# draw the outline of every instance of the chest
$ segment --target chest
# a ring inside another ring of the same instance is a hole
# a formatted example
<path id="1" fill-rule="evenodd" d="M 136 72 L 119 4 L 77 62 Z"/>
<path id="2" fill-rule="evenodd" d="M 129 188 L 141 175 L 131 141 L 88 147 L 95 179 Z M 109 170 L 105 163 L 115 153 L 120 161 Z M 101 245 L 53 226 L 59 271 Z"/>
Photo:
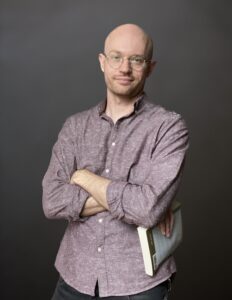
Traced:
<path id="1" fill-rule="evenodd" d="M 78 134 L 76 142 L 76 157 L 77 169 L 85 168 L 97 174 L 108 178 L 115 179 L 128 180 L 130 179 L 134 182 L 138 181 L 139 182 L 143 181 L 149 172 L 152 150 L 154 146 L 155 135 L 155 129 L 153 128 L 146 122 L 133 123 L 127 122 L 121 123 L 120 126 L 113 125 L 108 122 L 104 121 L 98 124 L 89 124 L 83 127 L 81 134 Z"/>

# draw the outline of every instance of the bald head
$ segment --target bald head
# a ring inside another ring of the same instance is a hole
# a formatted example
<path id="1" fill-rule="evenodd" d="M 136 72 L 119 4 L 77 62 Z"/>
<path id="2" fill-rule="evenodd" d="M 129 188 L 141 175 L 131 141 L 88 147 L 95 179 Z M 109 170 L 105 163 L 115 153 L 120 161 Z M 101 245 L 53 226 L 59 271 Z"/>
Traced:
<path id="1" fill-rule="evenodd" d="M 122 51 L 124 50 L 125 51 L 129 49 L 129 47 L 138 51 L 142 51 L 142 49 L 143 49 L 145 57 L 149 60 L 153 59 L 152 58 L 153 52 L 153 44 L 152 40 L 142 28 L 137 25 L 133 24 L 125 24 L 117 27 L 112 31 L 110 32 L 105 41 L 104 51 L 107 53 L 112 50 L 115 50 L 116 45 L 121 47 Z"/>

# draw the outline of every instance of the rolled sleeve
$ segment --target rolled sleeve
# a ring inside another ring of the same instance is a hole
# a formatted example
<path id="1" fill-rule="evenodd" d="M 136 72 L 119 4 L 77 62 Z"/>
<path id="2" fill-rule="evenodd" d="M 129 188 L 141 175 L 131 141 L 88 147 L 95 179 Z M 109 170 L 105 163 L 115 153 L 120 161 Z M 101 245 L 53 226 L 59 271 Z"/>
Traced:
<path id="1" fill-rule="evenodd" d="M 140 184 L 135 184 L 132 182 L 116 181 L 112 181 L 107 188 L 107 200 L 110 211 L 115 218 L 121 219 L 126 222 L 145 227 L 153 227 L 162 219 L 178 190 L 184 163 L 186 151 L 188 147 L 188 132 L 186 128 L 185 122 L 181 119 L 179 115 L 173 115 L 175 116 L 160 128 L 159 135 L 155 140 L 151 157 L 147 162 L 147 178 Z"/>
<path id="2" fill-rule="evenodd" d="M 106 193 L 107 201 L 111 214 L 116 218 L 120 219 L 124 217 L 124 211 L 122 205 L 122 201 L 119 200 L 123 197 L 122 196 L 123 192 L 127 184 L 127 182 L 113 181 L 111 181 L 107 188 Z"/>
<path id="3" fill-rule="evenodd" d="M 85 190 L 78 186 L 70 183 L 71 176 L 76 169 L 76 151 L 74 130 L 72 127 L 71 119 L 68 118 L 59 134 L 58 139 L 53 148 L 52 154 L 49 166 L 42 183 L 43 189 L 43 208 L 46 218 L 65 219 L 72 221 L 83 221 L 88 218 L 81 218 L 80 214 L 89 195 Z"/>

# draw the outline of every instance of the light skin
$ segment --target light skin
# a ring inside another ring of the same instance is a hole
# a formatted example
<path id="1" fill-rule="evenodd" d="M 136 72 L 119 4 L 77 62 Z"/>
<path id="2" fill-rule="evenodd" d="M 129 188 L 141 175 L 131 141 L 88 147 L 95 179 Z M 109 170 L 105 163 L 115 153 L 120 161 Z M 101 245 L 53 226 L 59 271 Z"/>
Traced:
<path id="1" fill-rule="evenodd" d="M 137 99 L 143 92 L 146 79 L 152 72 L 155 66 L 155 60 L 145 64 L 145 67 L 139 71 L 132 68 L 127 58 L 133 55 L 138 55 L 150 60 L 152 54 L 151 41 L 144 31 L 138 26 L 130 24 L 126 24 L 118 27 L 110 33 L 106 39 L 105 44 L 104 51 L 106 55 L 114 51 L 121 54 L 124 58 L 123 62 L 119 69 L 112 68 L 107 61 L 105 55 L 99 53 L 99 60 L 101 69 L 104 74 L 107 90 L 107 99 L 106 114 L 116 123 L 118 119 L 131 113 L 134 108 L 134 104 Z"/>
<path id="2" fill-rule="evenodd" d="M 142 29 L 136 25 L 132 24 L 126 24 L 118 27 L 111 32 L 106 38 L 105 43 L 104 52 L 106 55 L 112 51 L 116 51 L 124 58 L 121 66 L 117 69 L 113 68 L 109 64 L 104 54 L 99 54 L 99 60 L 101 69 L 104 74 L 107 90 L 107 101 L 105 113 L 112 119 L 115 124 L 119 119 L 133 112 L 134 108 L 134 104 L 138 98 L 143 92 L 146 79 L 152 72 L 155 66 L 155 61 L 151 61 L 152 51 L 152 41 Z M 91 216 L 103 211 L 109 210 L 106 195 L 107 188 L 111 181 L 108 179 L 93 173 L 85 169 L 74 171 L 70 183 L 78 185 L 87 191 L 91 195 L 87 200 L 82 211 L 82 216 Z M 173 224 L 173 215 L 169 209 L 164 219 L 159 225 L 161 232 L 166 236 L 170 236 Z M 138 70 L 132 68 L 128 58 L 134 55 L 142 56 L 150 62 L 145 63 L 143 70 Z"/>

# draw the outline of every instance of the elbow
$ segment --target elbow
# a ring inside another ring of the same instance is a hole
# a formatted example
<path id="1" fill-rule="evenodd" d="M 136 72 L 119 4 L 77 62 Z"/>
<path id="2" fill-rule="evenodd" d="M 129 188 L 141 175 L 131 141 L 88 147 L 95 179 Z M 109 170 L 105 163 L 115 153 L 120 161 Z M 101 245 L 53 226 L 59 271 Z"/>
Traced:
<path id="1" fill-rule="evenodd" d="M 44 214 L 47 219 L 64 219 L 69 221 L 72 220 L 77 220 L 79 216 L 79 215 L 76 214 L 75 217 L 71 215 L 70 210 L 69 212 L 69 207 L 66 205 L 61 201 L 59 201 L 59 198 L 49 196 L 45 194 L 43 196 L 42 205 Z"/>
<path id="2" fill-rule="evenodd" d="M 57 206 L 57 205 L 54 204 L 58 202 L 58 201 L 52 197 L 51 198 L 51 194 L 49 197 L 49 194 L 44 192 L 43 194 L 42 201 L 42 206 L 45 217 L 49 219 L 56 219 L 58 218 L 58 214 L 59 210 Z"/>
<path id="3" fill-rule="evenodd" d="M 145 220 L 139 220 L 138 224 L 136 225 L 146 228 L 150 228 L 154 227 L 154 224 L 148 220 L 144 221 Z"/>
<path id="4" fill-rule="evenodd" d="M 56 215 L 54 211 L 51 206 L 47 203 L 46 202 L 44 198 L 43 200 L 43 210 L 44 214 L 47 219 L 55 219 L 56 217 Z"/>
<path id="5" fill-rule="evenodd" d="M 143 215 L 138 218 L 137 222 L 136 222 L 138 226 L 141 226 L 145 228 L 151 228 L 155 226 L 157 222 L 154 218 L 153 216 L 149 216 L 149 214 L 145 215 Z"/>
<path id="6" fill-rule="evenodd" d="M 61 197 L 63 193 L 63 188 L 57 188 L 57 186 L 52 186 L 51 182 L 48 186 L 48 183 L 43 181 L 43 187 L 42 202 L 42 206 L 45 217 L 49 219 L 58 219 L 60 215 L 61 213 L 62 215 L 62 209 L 64 209 L 63 205 L 63 201 L 61 201 Z"/>
<path id="7" fill-rule="evenodd" d="M 153 202 L 154 203 L 150 203 L 146 206 L 143 206 L 142 210 L 141 208 L 137 215 L 138 216 L 138 220 L 139 226 L 141 226 L 147 228 L 151 228 L 155 226 L 159 223 L 161 218 L 162 218 L 164 211 L 163 212 L 163 207 L 161 207 L 157 205 Z"/>
<path id="8" fill-rule="evenodd" d="M 54 207 L 52 207 L 49 205 L 43 204 L 43 210 L 44 214 L 47 219 L 65 219 L 69 220 L 69 219 L 66 215 L 61 209 L 61 211 Z"/>
<path id="9" fill-rule="evenodd" d="M 155 214 L 154 209 L 144 209 L 140 211 L 140 212 L 135 215 L 134 219 L 134 223 L 138 226 L 140 226 L 146 228 L 151 228 L 155 226 L 158 222 L 158 217 L 156 213 Z"/>
<path id="10" fill-rule="evenodd" d="M 53 214 L 49 211 L 48 210 L 44 210 L 44 214 L 47 219 L 55 219 L 54 214 Z"/>
<path id="11" fill-rule="evenodd" d="M 55 218 L 54 217 L 54 212 L 52 208 L 51 203 L 52 199 L 51 198 L 50 193 L 48 193 L 47 187 L 48 185 L 46 181 L 45 180 L 45 176 L 42 182 L 42 206 L 43 212 L 46 218 L 51 219 Z"/>

